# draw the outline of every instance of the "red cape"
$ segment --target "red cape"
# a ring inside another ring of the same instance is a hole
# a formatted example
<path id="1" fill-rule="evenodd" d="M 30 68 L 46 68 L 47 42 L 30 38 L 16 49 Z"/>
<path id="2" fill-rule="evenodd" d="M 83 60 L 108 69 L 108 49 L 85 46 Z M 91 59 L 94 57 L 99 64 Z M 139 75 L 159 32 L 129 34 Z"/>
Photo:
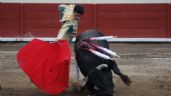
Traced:
<path id="1" fill-rule="evenodd" d="M 68 42 L 65 40 L 61 40 L 57 42 L 53 43 L 51 43 L 43 41 L 37 39 L 33 39 L 32 41 L 27 44 L 20 50 L 19 51 L 17 55 L 17 60 L 21 68 L 27 75 L 32 81 L 35 85 L 44 91 L 49 94 L 58 94 L 64 91 L 65 91 L 66 88 L 68 88 L 69 74 L 70 54 L 70 50 Z"/>

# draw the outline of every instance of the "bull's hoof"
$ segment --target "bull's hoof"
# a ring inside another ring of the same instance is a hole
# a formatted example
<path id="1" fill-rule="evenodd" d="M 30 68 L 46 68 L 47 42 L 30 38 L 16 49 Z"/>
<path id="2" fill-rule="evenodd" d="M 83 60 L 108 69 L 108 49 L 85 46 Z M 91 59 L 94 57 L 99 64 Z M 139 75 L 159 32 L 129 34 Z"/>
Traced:
<path id="1" fill-rule="evenodd" d="M 130 84 L 131 86 L 132 82 L 127 75 L 123 75 L 121 78 L 125 84 L 129 86 Z"/>
<path id="2" fill-rule="evenodd" d="M 126 83 L 128 86 L 132 84 L 132 81 L 128 80 L 130 81 Z"/>

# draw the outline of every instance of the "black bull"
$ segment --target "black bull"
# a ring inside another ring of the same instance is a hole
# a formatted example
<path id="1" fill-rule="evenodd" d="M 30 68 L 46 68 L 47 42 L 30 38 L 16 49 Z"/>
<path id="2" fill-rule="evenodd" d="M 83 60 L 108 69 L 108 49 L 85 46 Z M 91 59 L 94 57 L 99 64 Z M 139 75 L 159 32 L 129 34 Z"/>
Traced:
<path id="1" fill-rule="evenodd" d="M 113 96 L 114 88 L 114 84 L 112 78 L 112 71 L 116 74 L 120 76 L 120 77 L 126 85 L 130 85 L 131 83 L 131 82 L 127 75 L 124 75 L 119 69 L 115 61 L 111 60 L 104 59 L 95 55 L 88 51 L 81 48 L 80 47 L 81 42 L 86 39 L 93 37 L 105 36 L 100 32 L 95 31 L 97 30 L 89 30 L 87 31 L 82 33 L 76 37 L 75 45 L 74 47 L 76 58 L 76 60 L 81 72 L 84 76 L 84 77 L 88 77 L 88 81 L 85 86 L 87 87 L 91 94 L 92 94 L 96 96 Z M 95 41 L 92 41 L 93 43 L 106 48 L 109 49 L 109 45 L 107 41 L 105 40 L 99 40 Z M 106 64 L 109 66 L 106 68 L 104 68 L 100 70 L 96 70 L 96 67 L 102 64 Z M 103 53 L 107 55 L 109 54 Z"/>

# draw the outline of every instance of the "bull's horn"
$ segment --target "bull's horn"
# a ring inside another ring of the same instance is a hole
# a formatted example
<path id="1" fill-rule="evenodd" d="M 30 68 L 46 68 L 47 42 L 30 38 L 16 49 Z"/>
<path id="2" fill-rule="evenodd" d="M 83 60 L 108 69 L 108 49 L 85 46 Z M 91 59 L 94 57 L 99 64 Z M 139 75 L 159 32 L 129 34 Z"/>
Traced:
<path id="1" fill-rule="evenodd" d="M 102 68 L 107 68 L 109 66 L 106 64 L 102 64 L 98 66 L 95 68 L 98 70 L 104 69 Z"/>

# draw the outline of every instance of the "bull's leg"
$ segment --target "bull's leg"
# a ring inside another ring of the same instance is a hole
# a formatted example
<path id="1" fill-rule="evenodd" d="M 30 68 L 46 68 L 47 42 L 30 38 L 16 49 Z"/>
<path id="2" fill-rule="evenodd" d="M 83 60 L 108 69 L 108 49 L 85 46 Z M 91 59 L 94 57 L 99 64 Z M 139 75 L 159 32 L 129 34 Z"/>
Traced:
<path id="1" fill-rule="evenodd" d="M 109 64 L 111 65 L 109 65 L 113 71 L 113 72 L 119 76 L 120 76 L 120 77 L 126 85 L 130 85 L 132 83 L 128 76 L 122 73 L 118 67 L 115 61 L 113 59 L 112 62 L 111 60 Z"/>

